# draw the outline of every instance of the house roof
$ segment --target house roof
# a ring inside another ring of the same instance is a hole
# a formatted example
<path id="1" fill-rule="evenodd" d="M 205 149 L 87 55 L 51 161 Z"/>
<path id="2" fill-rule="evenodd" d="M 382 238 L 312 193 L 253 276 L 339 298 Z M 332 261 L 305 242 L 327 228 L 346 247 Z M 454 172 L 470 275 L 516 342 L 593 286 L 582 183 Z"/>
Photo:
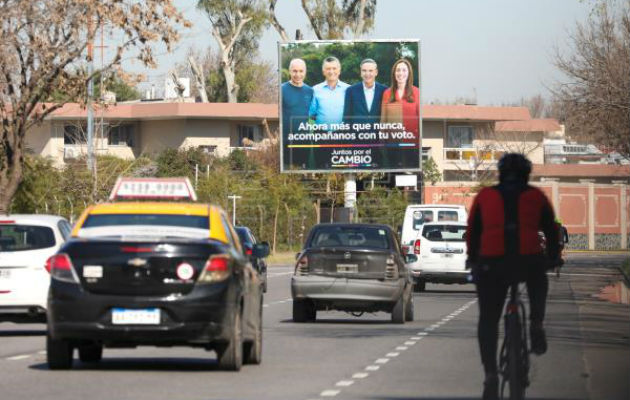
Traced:
<path id="1" fill-rule="evenodd" d="M 244 103 L 233 104 L 227 103 L 187 103 L 165 102 L 140 102 L 112 105 L 96 110 L 95 114 L 110 119 L 134 119 L 138 120 L 161 119 L 198 118 L 207 119 L 278 119 L 278 104 Z M 53 112 L 49 119 L 74 119 L 87 117 L 87 110 L 83 107 L 76 103 L 69 103 Z"/>
<path id="2" fill-rule="evenodd" d="M 219 119 L 265 119 L 278 120 L 278 104 L 248 103 L 187 103 L 165 102 L 137 102 L 106 106 L 102 112 L 102 117 L 110 119 L 167 119 L 190 118 Z M 528 109 L 524 107 L 490 107 L 463 105 L 422 105 L 423 119 L 475 120 L 480 121 L 498 121 L 527 120 L 531 119 Z M 86 109 L 76 103 L 69 103 L 50 114 L 49 119 L 75 119 L 88 117 Z M 96 113 L 101 117 L 101 110 L 97 109 Z"/>
<path id="3" fill-rule="evenodd" d="M 581 177 L 585 178 L 608 177 L 627 179 L 630 175 L 630 165 L 618 165 L 596 164 L 533 164 L 532 175 L 542 177 Z"/>
<path id="4" fill-rule="evenodd" d="M 524 107 L 513 107 L 515 106 L 506 107 L 476 106 L 470 105 L 423 105 L 423 119 L 430 119 L 470 120 L 491 121 L 531 120 L 531 117 L 528 108 Z"/>
<path id="5" fill-rule="evenodd" d="M 556 119 L 529 119 L 531 120 L 498 121 L 495 125 L 495 131 L 500 132 L 552 132 L 561 130 L 561 126 Z"/>

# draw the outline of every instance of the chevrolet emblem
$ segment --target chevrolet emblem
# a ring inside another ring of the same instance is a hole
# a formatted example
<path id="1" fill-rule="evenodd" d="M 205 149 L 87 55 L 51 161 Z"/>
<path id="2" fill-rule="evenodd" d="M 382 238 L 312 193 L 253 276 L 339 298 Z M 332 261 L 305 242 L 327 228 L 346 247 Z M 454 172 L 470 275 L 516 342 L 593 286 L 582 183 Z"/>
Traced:
<path id="1" fill-rule="evenodd" d="M 141 267 L 146 265 L 147 264 L 147 260 L 142 258 L 135 258 L 128 260 L 127 264 L 136 267 Z"/>

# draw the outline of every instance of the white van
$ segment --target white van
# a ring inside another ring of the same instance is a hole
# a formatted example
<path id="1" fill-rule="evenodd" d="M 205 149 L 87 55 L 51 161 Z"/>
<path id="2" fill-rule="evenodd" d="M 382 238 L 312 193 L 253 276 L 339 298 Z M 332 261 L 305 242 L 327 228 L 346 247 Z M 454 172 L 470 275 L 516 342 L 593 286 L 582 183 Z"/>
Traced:
<path id="1" fill-rule="evenodd" d="M 407 206 L 403 222 L 401 233 L 401 245 L 408 248 L 408 253 L 412 253 L 415 239 L 419 236 L 422 225 L 428 222 L 459 222 L 466 223 L 468 216 L 466 209 L 463 205 L 433 204 L 412 204 Z"/>

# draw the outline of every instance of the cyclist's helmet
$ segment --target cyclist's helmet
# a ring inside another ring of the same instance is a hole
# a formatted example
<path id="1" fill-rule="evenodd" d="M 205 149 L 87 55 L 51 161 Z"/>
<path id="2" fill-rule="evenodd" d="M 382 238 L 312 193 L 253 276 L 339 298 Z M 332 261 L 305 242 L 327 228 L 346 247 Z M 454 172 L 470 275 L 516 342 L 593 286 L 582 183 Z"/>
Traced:
<path id="1" fill-rule="evenodd" d="M 501 157 L 498 163 L 499 177 L 500 182 L 521 181 L 527 182 L 532 169 L 532 163 L 523 155 L 519 153 L 507 153 Z"/>

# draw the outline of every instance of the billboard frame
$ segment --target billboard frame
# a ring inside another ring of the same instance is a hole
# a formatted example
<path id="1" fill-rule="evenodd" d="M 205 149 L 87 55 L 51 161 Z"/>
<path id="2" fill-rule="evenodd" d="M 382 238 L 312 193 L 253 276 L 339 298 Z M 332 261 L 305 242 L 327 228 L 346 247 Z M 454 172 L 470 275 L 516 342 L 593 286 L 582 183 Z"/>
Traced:
<path id="1" fill-rule="evenodd" d="M 398 173 L 407 172 L 418 173 L 422 172 L 423 110 L 423 91 L 422 84 L 423 76 L 421 66 L 422 61 L 421 40 L 417 39 L 363 39 L 297 40 L 285 42 L 277 41 L 278 57 L 278 116 L 279 136 L 278 147 L 279 145 L 280 173 L 302 174 L 319 173 L 337 173 L 346 174 L 369 173 Z M 418 45 L 417 55 L 418 61 L 416 66 L 418 71 L 419 108 L 418 119 L 419 151 L 417 168 L 395 168 L 361 169 L 345 169 L 341 170 L 327 169 L 284 169 L 284 147 L 285 147 L 282 121 L 283 117 L 282 112 L 282 47 L 291 44 L 314 44 L 319 43 L 323 44 L 344 43 L 376 43 L 386 43 L 416 42 Z"/>

